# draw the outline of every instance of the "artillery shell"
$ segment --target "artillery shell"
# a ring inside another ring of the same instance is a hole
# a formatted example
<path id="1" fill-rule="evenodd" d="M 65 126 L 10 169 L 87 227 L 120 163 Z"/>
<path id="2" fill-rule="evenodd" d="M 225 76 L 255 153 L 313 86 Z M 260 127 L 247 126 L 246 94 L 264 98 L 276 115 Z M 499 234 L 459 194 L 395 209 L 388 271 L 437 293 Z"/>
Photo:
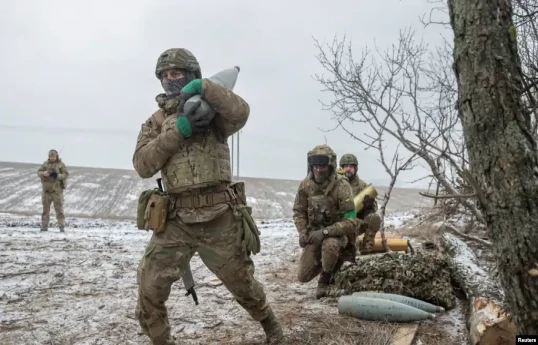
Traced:
<path id="1" fill-rule="evenodd" d="M 351 316 L 360 319 L 375 321 L 400 322 L 407 322 L 418 321 L 428 319 L 435 319 L 435 315 L 402 303 L 384 299 L 379 299 L 355 296 L 340 296 L 338 303 L 338 310 L 340 314 Z"/>
<path id="2" fill-rule="evenodd" d="M 351 296 L 358 296 L 372 298 L 378 298 L 383 299 L 390 300 L 408 305 L 422 310 L 430 313 L 441 312 L 445 311 L 444 307 L 437 306 L 424 301 L 409 297 L 396 294 L 386 293 L 380 293 L 364 291 L 359 292 L 354 292 Z"/>

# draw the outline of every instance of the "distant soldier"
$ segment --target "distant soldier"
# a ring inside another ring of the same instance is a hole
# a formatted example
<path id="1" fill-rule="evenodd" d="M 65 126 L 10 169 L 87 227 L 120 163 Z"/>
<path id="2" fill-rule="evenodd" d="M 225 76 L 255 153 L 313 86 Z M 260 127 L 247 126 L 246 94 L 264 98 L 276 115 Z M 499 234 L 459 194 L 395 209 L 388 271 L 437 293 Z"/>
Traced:
<path id="1" fill-rule="evenodd" d="M 162 53 L 158 58 L 155 73 L 166 92 L 155 97 L 159 109 L 142 124 L 133 157 L 133 166 L 141 178 L 149 178 L 160 172 L 169 199 L 168 206 L 155 214 L 167 216 L 162 228 L 154 229 L 153 235 L 139 264 L 137 280 L 139 285 L 136 315 L 142 330 L 151 340 L 151 345 L 170 345 L 174 344 L 165 304 L 169 297 L 172 284 L 180 279 L 188 269 L 191 258 L 197 253 L 206 266 L 220 279 L 236 300 L 264 330 L 269 344 L 283 344 L 284 340 L 282 329 L 267 301 L 263 286 L 254 276 L 255 267 L 251 255 L 252 247 L 240 238 L 257 236 L 246 222 L 254 223 L 245 206 L 246 198 L 243 183 L 232 183 L 230 155 L 227 139 L 246 125 L 250 111 L 248 103 L 237 94 L 202 76 L 200 66 L 196 58 L 189 50 L 182 48 L 173 48 Z M 198 111 L 196 107 L 184 111 L 180 104 L 195 94 L 200 94 L 215 112 Z"/>
<path id="2" fill-rule="evenodd" d="M 360 228 L 362 221 L 356 218 L 353 200 L 352 189 L 347 179 L 336 172 L 337 157 L 333 150 L 327 145 L 318 145 L 308 153 L 308 176 L 300 183 L 293 207 L 293 219 L 299 235 L 299 246 L 304 248 L 300 259 L 298 271 L 298 281 L 305 283 L 320 275 L 316 293 L 317 299 L 325 296 L 332 277 L 340 268 L 345 260 L 355 262 L 356 247 L 355 243 L 358 229 Z"/>
<path id="3" fill-rule="evenodd" d="M 51 204 L 53 202 L 58 224 L 61 232 L 64 232 L 65 226 L 65 218 L 63 208 L 64 199 L 63 196 L 63 191 L 66 187 L 66 185 L 69 174 L 65 165 L 56 150 L 50 150 L 48 156 L 48 160 L 41 165 L 37 172 L 42 184 L 42 201 L 43 207 L 41 231 L 47 231 L 50 218 L 50 208 Z"/>
<path id="4" fill-rule="evenodd" d="M 364 208 L 357 214 L 357 218 L 364 220 L 359 231 L 359 235 L 364 234 L 363 240 L 356 244 L 362 254 L 370 253 L 374 246 L 376 233 L 380 230 L 381 218 L 377 213 L 378 207 L 376 200 L 367 195 L 366 195 L 363 201 Z M 368 184 L 359 178 L 357 174 L 358 168 L 358 161 L 356 156 L 352 154 L 344 154 L 341 158 L 339 164 L 343 173 L 348 179 L 353 189 L 353 195 L 354 197 L 368 187 Z"/>

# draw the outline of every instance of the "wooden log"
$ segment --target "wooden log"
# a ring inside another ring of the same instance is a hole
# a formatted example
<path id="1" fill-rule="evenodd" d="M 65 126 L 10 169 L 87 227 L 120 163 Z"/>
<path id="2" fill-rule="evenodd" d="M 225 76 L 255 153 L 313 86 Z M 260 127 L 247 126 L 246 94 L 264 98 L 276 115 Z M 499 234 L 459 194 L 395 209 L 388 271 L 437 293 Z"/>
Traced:
<path id="1" fill-rule="evenodd" d="M 419 323 L 411 323 L 409 324 L 404 324 L 400 326 L 396 333 L 392 336 L 391 340 L 390 345 L 411 345 L 415 338 L 419 325 Z"/>
<path id="2" fill-rule="evenodd" d="M 465 293 L 470 304 L 468 321 L 469 337 L 472 345 L 510 345 L 515 343 L 516 327 L 508 311 L 503 310 L 504 292 L 498 283 L 491 278 L 489 274 L 479 267 L 477 258 L 467 244 L 454 235 L 444 232 L 442 239 L 443 246 L 451 257 L 453 262 L 454 279 Z"/>

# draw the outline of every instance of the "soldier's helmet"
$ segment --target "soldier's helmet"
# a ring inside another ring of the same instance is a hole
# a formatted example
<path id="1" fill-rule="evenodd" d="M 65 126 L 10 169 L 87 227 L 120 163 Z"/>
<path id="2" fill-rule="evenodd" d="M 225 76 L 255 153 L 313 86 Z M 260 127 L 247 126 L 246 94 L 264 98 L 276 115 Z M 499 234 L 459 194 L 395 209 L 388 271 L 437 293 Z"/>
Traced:
<path id="1" fill-rule="evenodd" d="M 345 165 L 355 165 L 357 168 L 358 164 L 358 160 L 356 156 L 348 153 L 349 154 L 344 154 L 340 159 L 339 163 L 340 167 L 343 167 Z"/>
<path id="2" fill-rule="evenodd" d="M 336 168 L 337 156 L 335 152 L 327 145 L 318 145 L 308 152 L 307 158 L 310 171 L 312 169 L 312 165 L 328 165 L 334 171 Z"/>
<path id="3" fill-rule="evenodd" d="M 172 69 L 180 69 L 188 71 L 193 72 L 198 79 L 202 77 L 201 68 L 198 61 L 192 52 L 184 48 L 172 48 L 163 52 L 159 57 L 157 61 L 155 72 L 156 77 L 160 80 L 161 78 L 161 72 Z"/>

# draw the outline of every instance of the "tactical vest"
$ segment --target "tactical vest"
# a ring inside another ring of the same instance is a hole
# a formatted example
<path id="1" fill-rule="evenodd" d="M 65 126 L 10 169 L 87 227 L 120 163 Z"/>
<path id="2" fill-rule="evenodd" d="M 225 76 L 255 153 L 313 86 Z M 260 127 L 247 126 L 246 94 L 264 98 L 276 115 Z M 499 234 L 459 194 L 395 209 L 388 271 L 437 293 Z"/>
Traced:
<path id="1" fill-rule="evenodd" d="M 172 155 L 161 170 L 162 177 L 166 190 L 170 194 L 177 194 L 192 189 L 215 186 L 225 182 L 231 182 L 230 150 L 226 139 L 222 137 L 214 126 L 210 126 L 209 130 L 203 135 L 199 135 L 188 138 L 179 146 L 176 153 Z M 172 129 L 176 126 L 176 120 L 175 116 L 169 116 L 164 119 L 161 129 L 161 133 Z"/>
<path id="2" fill-rule="evenodd" d="M 351 181 L 349 181 L 353 191 L 353 196 L 355 196 L 357 195 L 369 185 L 363 181 L 356 175 L 355 176 Z"/>
<path id="3" fill-rule="evenodd" d="M 66 188 L 66 181 L 62 181 L 55 179 L 51 177 L 43 177 L 42 183 L 44 191 L 49 193 L 62 190 Z M 60 175 L 60 169 L 62 165 L 61 161 L 50 162 L 48 160 L 43 163 L 41 168 L 49 172 L 54 171 Z"/>
<path id="4" fill-rule="evenodd" d="M 313 180 L 309 178 L 307 187 L 308 191 L 308 225 L 311 230 L 318 230 L 334 224 L 342 219 L 342 212 L 339 208 L 338 202 L 333 198 L 335 197 L 333 192 L 337 186 L 339 180 L 345 177 L 338 175 L 336 175 L 323 185 L 317 185 Z"/>

